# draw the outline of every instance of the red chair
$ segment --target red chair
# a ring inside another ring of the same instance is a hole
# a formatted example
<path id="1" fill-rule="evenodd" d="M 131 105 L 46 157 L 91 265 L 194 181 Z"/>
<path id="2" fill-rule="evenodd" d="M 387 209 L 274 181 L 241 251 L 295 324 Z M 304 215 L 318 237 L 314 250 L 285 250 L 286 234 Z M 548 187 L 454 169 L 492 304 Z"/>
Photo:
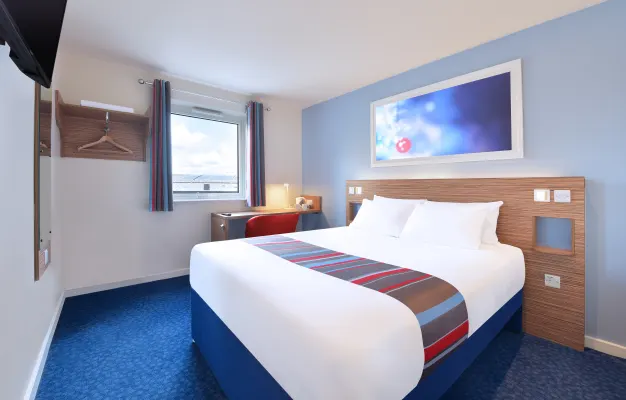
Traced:
<path id="1" fill-rule="evenodd" d="M 263 236 L 290 233 L 295 232 L 299 217 L 299 214 L 284 214 L 280 215 L 268 215 L 256 216 L 248 220 L 246 224 L 245 235 L 246 238 Z"/>

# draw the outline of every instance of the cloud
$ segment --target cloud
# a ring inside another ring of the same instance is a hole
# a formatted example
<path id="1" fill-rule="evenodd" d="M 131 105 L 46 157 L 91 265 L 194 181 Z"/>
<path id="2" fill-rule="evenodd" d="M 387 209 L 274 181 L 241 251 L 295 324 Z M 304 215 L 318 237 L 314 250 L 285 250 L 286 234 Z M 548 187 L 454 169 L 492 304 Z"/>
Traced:
<path id="1" fill-rule="evenodd" d="M 238 167 L 237 125 L 183 116 L 172 115 L 172 165 L 174 174 L 221 175 L 236 175 Z"/>
<path id="2" fill-rule="evenodd" d="M 172 147 L 188 148 L 200 144 L 205 139 L 205 135 L 201 132 L 191 132 L 185 125 L 182 121 L 178 120 L 178 121 L 172 123 Z"/>

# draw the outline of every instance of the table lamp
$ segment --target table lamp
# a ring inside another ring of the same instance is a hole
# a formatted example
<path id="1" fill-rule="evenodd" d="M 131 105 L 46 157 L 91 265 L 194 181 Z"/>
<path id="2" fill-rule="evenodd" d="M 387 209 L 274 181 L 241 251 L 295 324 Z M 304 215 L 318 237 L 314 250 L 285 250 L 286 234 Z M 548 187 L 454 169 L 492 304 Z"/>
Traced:
<path id="1" fill-rule="evenodd" d="M 289 209 L 295 208 L 290 204 L 289 189 L 289 183 L 284 183 L 284 185 L 286 193 L 286 201 L 287 205 L 286 208 Z"/>

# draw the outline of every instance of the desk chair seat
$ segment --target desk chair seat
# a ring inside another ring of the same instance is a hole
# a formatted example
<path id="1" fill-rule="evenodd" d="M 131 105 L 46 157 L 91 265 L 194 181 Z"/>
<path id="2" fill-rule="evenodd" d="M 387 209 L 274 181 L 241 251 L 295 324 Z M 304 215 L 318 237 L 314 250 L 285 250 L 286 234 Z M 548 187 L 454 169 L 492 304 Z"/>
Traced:
<path id="1" fill-rule="evenodd" d="M 284 214 L 280 215 L 256 216 L 248 220 L 246 224 L 245 235 L 246 238 L 281 234 L 295 232 L 299 217 L 299 214 Z"/>

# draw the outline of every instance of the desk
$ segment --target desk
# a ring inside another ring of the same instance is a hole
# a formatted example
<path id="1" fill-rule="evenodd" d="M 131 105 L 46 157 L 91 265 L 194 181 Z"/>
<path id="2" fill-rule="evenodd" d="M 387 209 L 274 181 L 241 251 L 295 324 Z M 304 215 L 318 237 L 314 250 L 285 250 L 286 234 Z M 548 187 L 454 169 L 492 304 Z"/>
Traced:
<path id="1" fill-rule="evenodd" d="M 238 220 L 246 220 L 258 215 L 274 215 L 291 214 L 295 213 L 300 215 L 315 214 L 321 213 L 321 196 L 301 196 L 313 200 L 313 209 L 305 210 L 295 209 L 252 209 L 248 211 L 213 213 L 211 215 L 211 241 L 220 241 L 238 238 L 232 234 L 230 222 Z"/>

